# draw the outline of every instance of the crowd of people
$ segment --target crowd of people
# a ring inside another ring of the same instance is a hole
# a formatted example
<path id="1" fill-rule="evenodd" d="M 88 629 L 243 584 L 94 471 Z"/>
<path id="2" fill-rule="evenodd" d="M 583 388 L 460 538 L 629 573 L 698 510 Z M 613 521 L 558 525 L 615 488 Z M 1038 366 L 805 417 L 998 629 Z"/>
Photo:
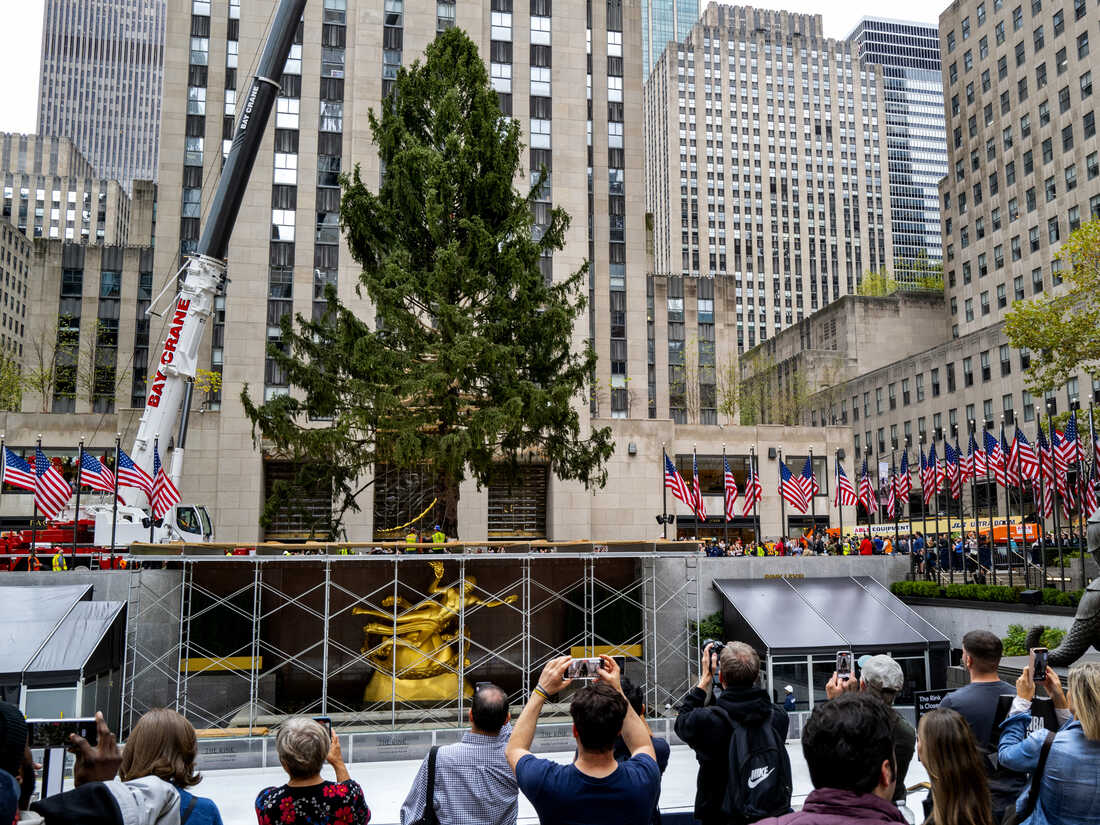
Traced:
<path id="1" fill-rule="evenodd" d="M 971 680 L 921 717 L 916 731 L 892 706 L 905 681 L 901 666 L 888 655 L 862 657 L 858 675 L 833 674 L 802 728 L 801 746 L 813 787 L 798 811 L 792 810 L 793 782 L 787 739 L 790 717 L 760 686 L 760 660 L 754 648 L 740 642 L 714 643 L 703 651 L 699 679 L 679 704 L 674 730 L 699 761 L 694 816 L 700 825 L 883 825 L 908 822 L 906 778 L 915 755 L 931 780 L 923 821 L 927 825 L 1079 825 L 1100 818 L 1100 663 L 1082 663 L 1070 669 L 1067 692 L 1051 667 L 1040 681 L 1054 708 L 1058 730 L 1037 729 L 1030 711 L 1037 687 L 1029 665 L 1013 687 L 997 677 L 1002 642 L 988 631 L 973 631 L 964 636 L 962 660 Z M 614 659 L 603 655 L 593 680 L 571 687 L 569 655 L 550 659 L 513 725 L 506 691 L 491 683 L 479 684 L 469 708 L 469 728 L 458 743 L 433 748 L 419 768 L 400 812 L 401 825 L 514 825 L 521 791 L 545 825 L 658 825 L 662 775 L 670 757 L 669 743 L 649 730 L 643 689 L 623 677 Z M 0 703 L 0 823 L 19 825 L 222 825 L 215 802 L 195 794 L 197 742 L 191 723 L 173 711 L 161 709 L 143 715 L 121 750 L 101 714 L 96 714 L 97 744 L 73 735 L 68 746 L 75 756 L 73 789 L 31 803 L 36 782 L 26 723 L 17 707 Z M 314 719 L 293 716 L 280 726 L 274 742 L 287 781 L 260 791 L 254 806 L 258 825 L 366 825 L 372 816 L 362 787 L 349 776 L 337 737 Z M 575 755 L 567 764 L 538 756 L 531 749 L 544 704 L 570 688 Z M 326 764 L 335 772 L 335 782 L 321 776 Z M 1010 709 L 1000 700 L 1010 694 Z"/>

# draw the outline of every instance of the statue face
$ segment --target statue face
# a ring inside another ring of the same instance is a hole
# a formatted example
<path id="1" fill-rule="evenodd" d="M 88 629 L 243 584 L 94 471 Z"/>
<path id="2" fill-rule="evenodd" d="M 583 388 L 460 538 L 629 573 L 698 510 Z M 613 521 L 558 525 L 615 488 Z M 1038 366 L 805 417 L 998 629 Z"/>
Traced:
<path id="1" fill-rule="evenodd" d="M 1100 564 L 1100 510 L 1092 514 L 1087 523 L 1087 546 L 1094 559 Z"/>

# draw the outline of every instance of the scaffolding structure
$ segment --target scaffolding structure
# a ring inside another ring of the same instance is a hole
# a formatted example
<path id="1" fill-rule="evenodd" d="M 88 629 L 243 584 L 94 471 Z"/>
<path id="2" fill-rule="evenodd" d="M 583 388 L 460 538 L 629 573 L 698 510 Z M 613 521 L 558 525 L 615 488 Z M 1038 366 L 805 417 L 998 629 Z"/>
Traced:
<path id="1" fill-rule="evenodd" d="M 695 553 L 657 551 L 653 544 L 610 553 L 605 545 L 571 545 L 540 553 L 277 556 L 134 556 L 129 567 L 129 606 L 122 699 L 122 729 L 127 732 L 147 709 L 173 707 L 202 729 L 236 728 L 251 736 L 291 715 L 326 715 L 342 730 L 448 729 L 465 724 L 470 700 L 461 692 L 451 701 L 407 701 L 393 687 L 387 700 L 364 701 L 364 688 L 374 677 L 394 686 L 410 669 L 398 665 L 397 645 L 364 631 L 365 620 L 352 611 L 361 607 L 393 623 L 448 602 L 430 658 L 460 686 L 488 680 L 505 688 L 513 707 L 525 703 L 546 661 L 568 652 L 576 656 L 605 652 L 621 657 L 625 674 L 644 687 L 650 709 L 675 704 L 688 688 L 700 657 L 696 629 L 699 616 Z M 379 663 L 380 651 L 393 653 L 390 665 Z"/>

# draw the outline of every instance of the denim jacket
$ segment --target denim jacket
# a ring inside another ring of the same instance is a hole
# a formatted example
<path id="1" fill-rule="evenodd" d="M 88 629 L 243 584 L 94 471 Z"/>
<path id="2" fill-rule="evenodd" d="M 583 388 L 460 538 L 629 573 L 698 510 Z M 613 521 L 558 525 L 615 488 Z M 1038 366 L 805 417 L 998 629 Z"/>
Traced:
<path id="1" fill-rule="evenodd" d="M 1039 797 L 1035 811 L 1019 825 L 1077 825 L 1094 820 L 1100 808 L 1100 742 L 1086 739 L 1079 721 L 1071 720 L 1060 729 L 1053 742 L 1040 784 Z M 1047 731 L 1043 730 L 1028 735 L 1027 731 L 1032 717 L 1027 713 L 1017 713 L 1004 720 L 998 753 L 999 764 L 1020 772 L 1034 772 Z M 1017 801 L 1017 810 L 1024 808 L 1030 788 L 1030 782 Z"/>

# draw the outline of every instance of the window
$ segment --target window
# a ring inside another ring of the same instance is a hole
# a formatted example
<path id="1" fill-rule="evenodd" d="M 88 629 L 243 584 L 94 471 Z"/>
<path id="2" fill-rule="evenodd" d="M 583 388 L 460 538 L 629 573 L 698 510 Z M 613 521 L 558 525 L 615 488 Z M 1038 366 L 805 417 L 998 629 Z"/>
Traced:
<path id="1" fill-rule="evenodd" d="M 1042 155 L 1042 160 L 1043 164 L 1050 163 L 1053 159 L 1052 138 L 1047 138 L 1041 143 Z"/>
<path id="2" fill-rule="evenodd" d="M 964 314 L 965 320 L 969 322 L 974 320 L 973 299 L 967 297 L 964 301 Z"/>
<path id="3" fill-rule="evenodd" d="M 930 372 L 930 383 L 932 395 L 933 398 L 940 396 L 940 387 L 939 368 L 932 368 Z"/>
<path id="4" fill-rule="evenodd" d="M 1045 63 L 1040 63 L 1036 68 L 1036 90 L 1044 88 L 1047 82 L 1047 75 Z"/>
<path id="5" fill-rule="evenodd" d="M 1076 166 L 1072 164 L 1064 169 L 1064 177 L 1067 191 L 1071 191 L 1076 188 L 1077 182 Z"/>
<path id="6" fill-rule="evenodd" d="M 1039 125 L 1044 126 L 1048 124 L 1050 120 L 1049 102 L 1045 100 L 1040 103 L 1038 108 L 1039 118 Z"/>
<path id="7" fill-rule="evenodd" d="M 916 399 L 918 403 L 924 401 L 925 396 L 923 378 L 923 373 L 915 375 L 915 381 Z"/>
<path id="8" fill-rule="evenodd" d="M 1085 140 L 1091 138 L 1096 134 L 1095 119 L 1095 112 L 1089 111 L 1082 117 L 1084 136 Z"/>
<path id="9" fill-rule="evenodd" d="M 1060 223 L 1059 218 L 1055 217 L 1048 220 L 1048 240 L 1050 244 L 1054 244 L 1060 240 Z"/>
<path id="10" fill-rule="evenodd" d="M 981 314 L 984 316 L 990 314 L 990 304 L 988 291 L 983 291 L 980 295 Z"/>
<path id="11" fill-rule="evenodd" d="M 991 372 L 989 350 L 980 352 L 980 361 L 981 373 L 983 382 L 988 382 L 991 378 Z"/>
<path id="12" fill-rule="evenodd" d="M 1027 138 L 1030 134 L 1031 129 L 1030 124 L 1030 116 L 1026 114 L 1020 118 L 1020 125 L 1021 137 L 1022 139 Z"/>
<path id="13" fill-rule="evenodd" d="M 1086 156 L 1086 168 L 1088 180 L 1091 180 L 1099 175 L 1100 175 L 1100 155 L 1095 151 Z"/>
<path id="14" fill-rule="evenodd" d="M 910 397 L 909 378 L 903 378 L 901 383 L 902 393 L 902 398 L 903 406 L 908 406 L 910 403 Z"/>
<path id="15" fill-rule="evenodd" d="M 1060 75 L 1067 71 L 1068 67 L 1067 51 L 1065 47 L 1063 47 L 1056 52 L 1056 57 L 1055 61 L 1056 65 L 1056 73 Z"/>
<path id="16" fill-rule="evenodd" d="M 1089 36 L 1087 30 L 1077 37 L 1077 55 L 1079 59 L 1082 59 L 1089 54 Z"/>
<path id="17" fill-rule="evenodd" d="M 1054 176 L 1051 176 L 1045 179 L 1044 184 L 1045 196 L 1048 203 L 1052 201 L 1056 198 L 1056 185 Z"/>
<path id="18" fill-rule="evenodd" d="M 890 383 L 888 387 L 889 410 L 894 410 L 897 408 L 896 383 Z"/>
<path id="19" fill-rule="evenodd" d="M 883 412 L 883 391 L 881 387 L 875 388 L 875 402 L 876 414 L 881 415 Z"/>
<path id="20" fill-rule="evenodd" d="M 1013 27 L 1014 31 L 1021 29 L 1023 25 L 1022 7 L 1018 6 L 1013 11 L 1012 15 L 1013 17 Z"/>
<path id="21" fill-rule="evenodd" d="M 997 45 L 1003 44 L 1005 40 L 1005 26 L 1002 20 L 995 25 L 995 41 Z"/>
<path id="22" fill-rule="evenodd" d="M 100 276 L 100 298 L 120 298 L 122 276 L 121 271 L 102 270 Z"/>
<path id="23" fill-rule="evenodd" d="M 1031 253 L 1039 250 L 1040 246 L 1039 233 L 1039 229 L 1037 226 L 1029 227 L 1029 244 Z"/>
<path id="24" fill-rule="evenodd" d="M 1034 51 L 1037 53 L 1043 49 L 1045 42 L 1043 27 L 1040 25 L 1033 31 L 1033 37 Z"/>
<path id="25" fill-rule="evenodd" d="M 1011 374 L 1010 349 L 1009 345 L 1004 344 L 999 347 L 999 352 L 1001 376 L 1005 377 Z"/>
<path id="26" fill-rule="evenodd" d="M 973 385 L 974 381 L 972 357 L 968 357 L 964 358 L 962 364 L 964 387 L 969 387 Z"/>
<path id="27" fill-rule="evenodd" d="M 1086 98 L 1092 94 L 1092 89 L 1091 70 L 1085 72 L 1080 78 L 1080 87 L 1082 100 Z"/>
<path id="28" fill-rule="evenodd" d="M 1033 295 L 1043 292 L 1043 286 L 1044 282 L 1041 268 L 1036 268 L 1032 270 L 1032 277 Z"/>
<path id="29" fill-rule="evenodd" d="M 999 284 L 996 289 L 998 308 L 1005 308 L 1007 305 L 1007 290 L 1005 284 Z"/>
<path id="30" fill-rule="evenodd" d="M 1011 256 L 1013 261 L 1017 261 L 1021 259 L 1022 255 L 1020 241 L 1020 236 L 1016 235 L 1011 238 L 1010 243 Z"/>
<path id="31" fill-rule="evenodd" d="M 1015 277 L 1013 281 L 1014 293 L 1014 300 L 1023 300 L 1025 294 L 1024 291 L 1024 280 L 1022 275 L 1020 275 Z"/>
<path id="32" fill-rule="evenodd" d="M 1025 422 L 1030 422 L 1034 420 L 1035 416 L 1035 410 L 1033 397 L 1031 395 L 1027 390 L 1022 390 L 1022 401 L 1023 417 Z"/>
<path id="33" fill-rule="evenodd" d="M 1016 173 L 1014 161 L 1010 161 L 1005 164 L 1005 178 L 1006 186 L 1014 185 L 1016 181 Z"/>
<path id="34" fill-rule="evenodd" d="M 1070 232 L 1076 231 L 1080 226 L 1081 222 L 1080 213 L 1080 207 L 1075 205 L 1069 209 L 1067 214 L 1069 229 Z"/>
<path id="35" fill-rule="evenodd" d="M 1070 96 L 1069 87 L 1065 86 L 1059 92 L 1059 108 L 1061 113 L 1067 112 L 1070 107 Z"/>
<path id="36" fill-rule="evenodd" d="M 1052 20 L 1053 28 L 1053 33 L 1055 37 L 1059 36 L 1064 31 L 1064 14 L 1062 10 L 1059 10 L 1054 13 Z"/>

